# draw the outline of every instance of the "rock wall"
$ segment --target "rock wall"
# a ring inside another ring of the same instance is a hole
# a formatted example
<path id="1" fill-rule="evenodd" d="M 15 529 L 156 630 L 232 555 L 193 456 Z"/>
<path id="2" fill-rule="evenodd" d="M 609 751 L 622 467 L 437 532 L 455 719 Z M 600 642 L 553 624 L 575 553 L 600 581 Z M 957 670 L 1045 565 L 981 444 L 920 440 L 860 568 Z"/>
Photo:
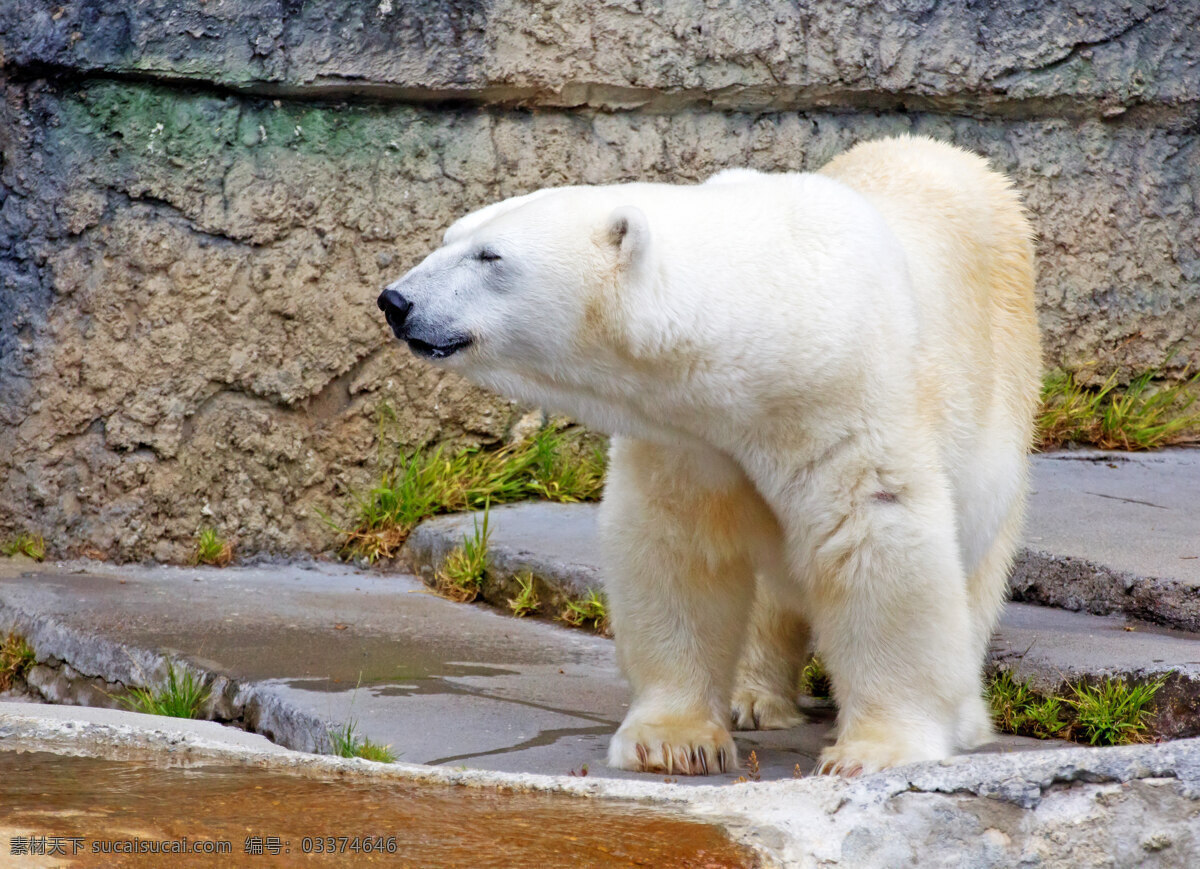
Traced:
<path id="1" fill-rule="evenodd" d="M 365 490 L 376 476 L 378 454 L 437 440 L 494 441 L 503 437 L 518 409 L 418 363 L 390 342 L 373 303 L 379 289 L 430 249 L 453 217 L 489 201 L 548 185 L 646 180 L 696 181 L 727 165 L 779 170 L 813 169 L 858 140 L 907 131 L 938 136 L 981 151 L 1017 180 L 1038 228 L 1040 313 L 1049 363 L 1082 370 L 1136 372 L 1170 361 L 1166 375 L 1200 363 L 1200 4 L 1156 2 L 941 4 L 928 0 L 834 3 L 459 0 L 371 5 L 343 0 L 160 0 L 140 3 L 8 0 L 0 10 L 4 98 L 0 118 L 0 533 L 25 527 L 45 534 L 54 552 L 94 550 L 115 558 L 182 559 L 202 522 L 237 537 L 242 551 L 320 549 L 334 539 L 319 512 L 344 515 L 348 492 Z"/>

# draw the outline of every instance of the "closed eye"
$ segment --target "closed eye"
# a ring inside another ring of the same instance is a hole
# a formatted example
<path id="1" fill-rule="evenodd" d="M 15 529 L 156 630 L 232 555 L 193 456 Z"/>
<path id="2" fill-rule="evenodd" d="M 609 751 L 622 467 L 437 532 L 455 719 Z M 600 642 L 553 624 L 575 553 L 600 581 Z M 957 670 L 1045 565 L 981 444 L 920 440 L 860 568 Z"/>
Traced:
<path id="1" fill-rule="evenodd" d="M 485 248 L 479 251 L 476 256 L 478 260 L 486 262 L 493 262 L 501 259 L 500 254 L 490 249 Z"/>

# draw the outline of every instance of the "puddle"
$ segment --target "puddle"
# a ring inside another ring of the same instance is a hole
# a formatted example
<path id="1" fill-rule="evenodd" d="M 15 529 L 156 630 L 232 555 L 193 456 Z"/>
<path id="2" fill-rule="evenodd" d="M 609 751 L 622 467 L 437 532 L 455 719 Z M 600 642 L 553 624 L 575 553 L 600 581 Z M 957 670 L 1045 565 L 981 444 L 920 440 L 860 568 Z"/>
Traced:
<path id="1" fill-rule="evenodd" d="M 466 677 L 489 678 L 521 675 L 518 669 L 465 662 L 443 662 L 435 663 L 425 661 L 417 663 L 407 662 L 392 665 L 392 672 L 383 676 L 363 671 L 355 684 L 339 678 L 325 678 L 303 677 L 283 680 L 289 687 L 309 691 L 342 692 L 358 686 L 370 691 L 374 696 L 409 696 L 417 694 L 444 693 L 455 693 L 455 688 L 443 680 Z"/>
<path id="2" fill-rule="evenodd" d="M 517 793 L 422 783 L 315 778 L 230 764 L 167 768 L 142 761 L 69 757 L 46 752 L 0 751 L 0 864 L 23 866 L 135 866 L 214 867 L 249 864 L 267 866 L 395 866 L 616 867 L 635 866 L 707 868 L 757 866 L 754 854 L 731 841 L 717 828 L 644 806 L 557 795 Z M 41 837 L 45 856 L 13 851 L 35 837 Z M 139 853 L 124 853 L 116 849 L 137 848 Z"/>

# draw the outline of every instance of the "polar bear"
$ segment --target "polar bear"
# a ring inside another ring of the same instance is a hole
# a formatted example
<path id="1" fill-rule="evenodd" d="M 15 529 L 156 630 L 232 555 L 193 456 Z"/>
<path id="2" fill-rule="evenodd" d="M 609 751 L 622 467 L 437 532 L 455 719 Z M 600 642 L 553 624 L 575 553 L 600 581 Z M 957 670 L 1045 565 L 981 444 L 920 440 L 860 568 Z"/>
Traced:
<path id="1" fill-rule="evenodd" d="M 730 727 L 785 727 L 797 722 L 796 678 L 810 647 L 820 653 L 839 708 L 836 742 L 821 756 L 818 771 L 848 775 L 944 756 L 987 740 L 991 733 L 980 677 L 1022 520 L 1040 364 L 1030 227 L 1010 183 L 976 155 L 930 139 L 901 137 L 857 145 L 816 173 L 724 172 L 697 186 L 642 183 L 542 190 L 485 207 L 450 226 L 440 247 L 378 297 L 392 330 L 416 353 L 510 397 L 562 411 L 613 435 L 609 476 L 601 509 L 609 597 L 619 661 L 634 691 L 629 711 L 610 744 L 608 760 L 615 767 L 696 774 L 737 766 Z"/>

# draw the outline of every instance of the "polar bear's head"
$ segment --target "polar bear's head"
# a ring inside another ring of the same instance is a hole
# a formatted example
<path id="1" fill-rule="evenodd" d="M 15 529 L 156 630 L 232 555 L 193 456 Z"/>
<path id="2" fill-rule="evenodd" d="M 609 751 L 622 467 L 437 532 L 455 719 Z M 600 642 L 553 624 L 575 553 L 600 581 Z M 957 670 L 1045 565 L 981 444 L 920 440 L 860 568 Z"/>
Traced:
<path id="1" fill-rule="evenodd" d="M 645 214 L 602 188 L 575 187 L 544 190 L 488 206 L 457 221 L 445 234 L 442 246 L 382 292 L 377 301 L 394 333 L 415 353 L 494 387 L 501 375 L 552 382 L 564 371 L 580 369 L 580 359 L 598 359 L 619 349 L 622 314 L 649 258 L 650 231 Z"/>

